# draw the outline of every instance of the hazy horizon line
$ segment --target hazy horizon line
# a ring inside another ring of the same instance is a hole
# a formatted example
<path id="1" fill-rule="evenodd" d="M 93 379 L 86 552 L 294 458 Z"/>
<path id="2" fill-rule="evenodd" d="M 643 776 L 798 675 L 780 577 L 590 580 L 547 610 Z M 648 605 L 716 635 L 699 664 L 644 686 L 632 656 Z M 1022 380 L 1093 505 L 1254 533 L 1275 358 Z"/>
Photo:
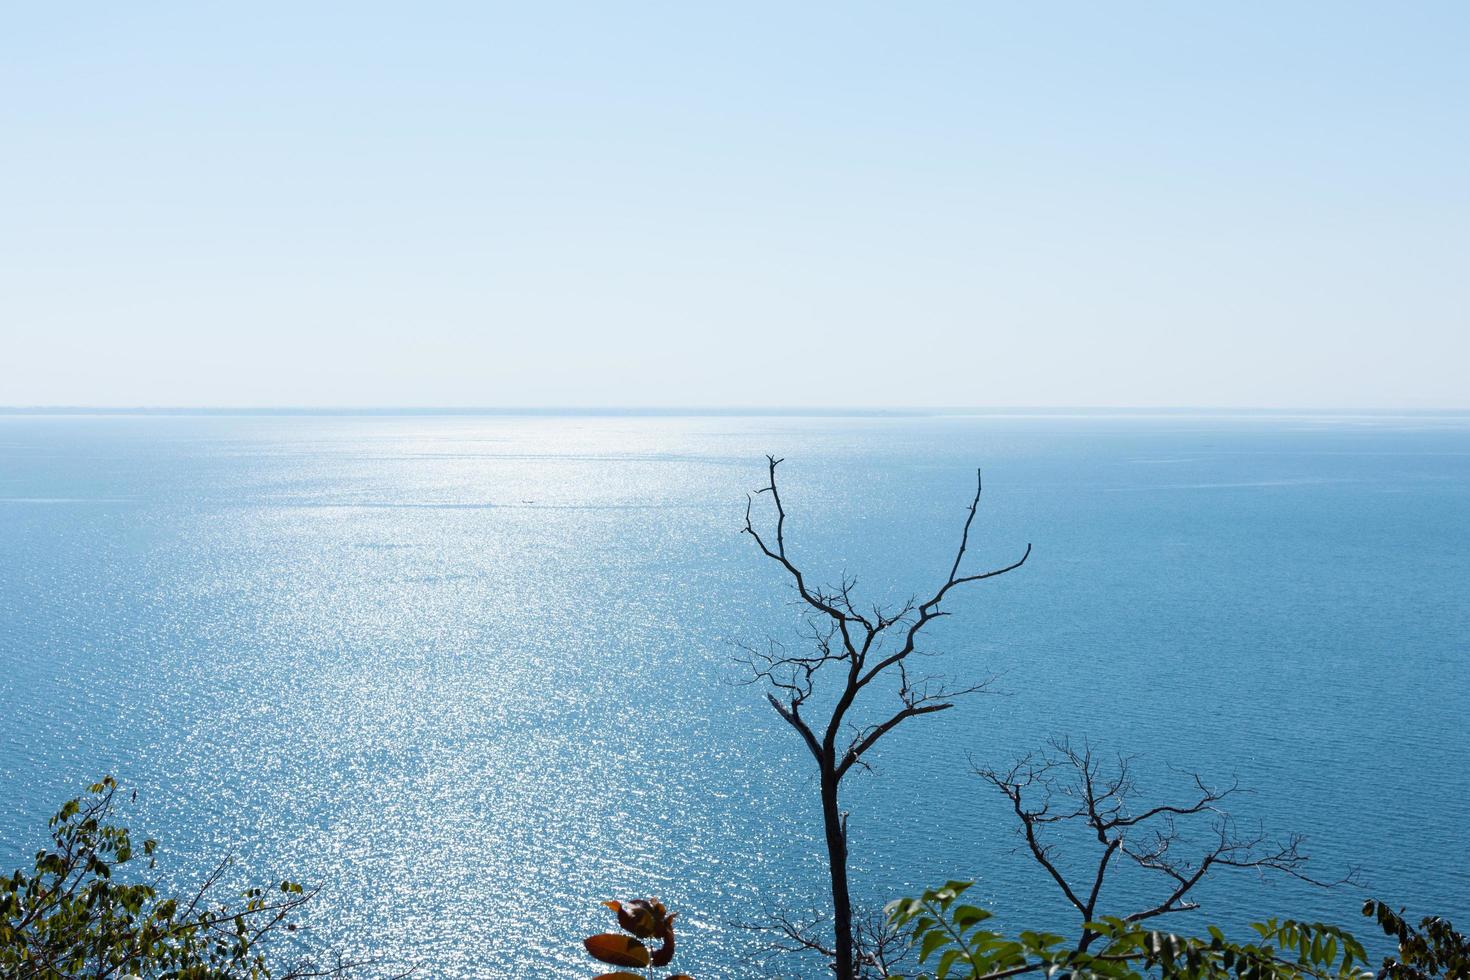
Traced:
<path id="1" fill-rule="evenodd" d="M 1038 405 L 929 407 L 799 406 L 420 406 L 369 405 L 317 406 L 176 406 L 0 405 L 0 415 L 247 416 L 614 416 L 643 417 L 712 416 L 868 417 L 950 417 L 972 415 L 1191 415 L 1422 417 L 1470 416 L 1470 407 L 1448 408 L 1227 406 L 1094 406 Z"/>

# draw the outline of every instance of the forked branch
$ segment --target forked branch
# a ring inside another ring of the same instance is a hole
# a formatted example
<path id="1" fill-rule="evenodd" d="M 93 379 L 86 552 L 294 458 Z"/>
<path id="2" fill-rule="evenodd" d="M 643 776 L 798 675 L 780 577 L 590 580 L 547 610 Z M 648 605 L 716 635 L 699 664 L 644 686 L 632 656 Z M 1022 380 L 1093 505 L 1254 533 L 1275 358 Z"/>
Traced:
<path id="1" fill-rule="evenodd" d="M 782 567 L 811 613 L 828 624 L 826 631 L 812 626 L 813 655 L 765 654 L 740 658 L 752 671 L 752 679 L 769 684 L 783 703 L 782 718 L 800 718 L 800 708 L 812 695 L 811 678 L 818 668 L 837 661 L 845 665 L 848 673 L 825 733 L 834 737 L 863 689 L 917 652 L 924 627 L 947 614 L 940 605 L 953 588 L 1002 575 L 1023 566 L 1032 551 L 1029 543 L 1020 558 L 1006 565 L 978 573 L 961 574 L 983 489 L 980 471 L 961 532 L 960 541 L 945 581 L 923 602 L 915 598 L 891 610 L 875 606 L 869 615 L 860 611 L 854 596 L 856 581 L 845 576 L 836 587 L 815 586 L 788 553 L 785 531 L 788 516 L 778 488 L 777 469 L 783 459 L 768 455 L 767 484 L 748 496 L 743 533 L 750 535 L 762 553 Z M 909 718 L 951 707 L 947 699 L 984 688 L 984 684 L 915 697 L 905 680 L 898 692 L 902 705 L 883 722 L 868 727 L 840 758 L 835 758 L 835 741 L 831 736 L 819 739 L 845 773 L 885 733 Z M 774 545 L 754 524 L 754 499 L 769 494 L 775 511 Z"/>

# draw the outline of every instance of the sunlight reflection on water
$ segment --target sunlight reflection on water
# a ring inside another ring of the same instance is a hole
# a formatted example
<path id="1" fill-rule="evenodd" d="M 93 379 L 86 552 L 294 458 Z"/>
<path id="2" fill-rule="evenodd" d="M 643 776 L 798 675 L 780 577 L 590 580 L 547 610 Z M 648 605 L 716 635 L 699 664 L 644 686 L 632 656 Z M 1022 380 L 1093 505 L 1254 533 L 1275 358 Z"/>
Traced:
<path id="1" fill-rule="evenodd" d="M 577 939 L 601 925 L 600 898 L 655 893 L 685 913 L 684 966 L 700 976 L 762 976 L 750 936 L 728 927 L 772 904 L 802 910 L 820 890 L 822 864 L 800 747 L 731 666 L 731 640 L 792 634 L 790 597 L 737 532 L 766 450 L 785 454 L 794 548 L 826 578 L 848 567 L 877 598 L 898 599 L 942 574 L 977 462 L 988 468 L 978 561 L 1007 561 L 1030 539 L 1037 555 L 1023 571 L 962 597 L 934 641 L 962 676 L 1001 671 L 1004 696 L 981 698 L 898 737 L 854 788 L 854 865 L 871 902 L 947 877 L 972 875 L 1009 920 L 1057 915 L 1054 898 L 1016 855 L 1003 812 L 968 773 L 967 754 L 996 763 L 1054 733 L 1086 734 L 1150 759 L 1164 788 L 1168 762 L 1241 778 L 1261 790 L 1245 807 L 1277 828 L 1307 832 L 1324 868 L 1364 859 L 1376 894 L 1419 910 L 1470 916 L 1470 882 L 1426 855 L 1463 850 L 1470 800 L 1462 711 L 1470 685 L 1466 664 L 1470 431 L 1462 427 L 1348 426 L 1209 419 L 0 418 L 0 617 L 6 721 L 0 731 L 0 841 L 16 861 L 31 850 L 48 809 L 104 769 L 141 789 L 136 824 L 162 836 L 169 854 L 195 867 L 234 847 L 245 869 L 324 882 L 311 929 L 319 941 L 423 964 L 426 977 L 580 975 L 588 966 Z M 1241 906 L 1352 921 L 1358 894 L 1317 894 L 1235 878 L 1218 882 L 1205 899 L 1222 922 Z"/>

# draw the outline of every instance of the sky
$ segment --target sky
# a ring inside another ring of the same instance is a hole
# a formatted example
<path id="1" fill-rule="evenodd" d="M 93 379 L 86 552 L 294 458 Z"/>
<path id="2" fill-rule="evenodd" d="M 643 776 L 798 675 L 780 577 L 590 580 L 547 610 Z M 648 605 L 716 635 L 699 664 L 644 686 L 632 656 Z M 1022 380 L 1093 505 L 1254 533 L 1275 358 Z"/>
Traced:
<path id="1" fill-rule="evenodd" d="M 180 406 L 1209 407 L 1458 410 L 1470 404 L 1470 3 L 1408 3 L 440 3 L 15 3 L 0 8 L 0 405 Z"/>

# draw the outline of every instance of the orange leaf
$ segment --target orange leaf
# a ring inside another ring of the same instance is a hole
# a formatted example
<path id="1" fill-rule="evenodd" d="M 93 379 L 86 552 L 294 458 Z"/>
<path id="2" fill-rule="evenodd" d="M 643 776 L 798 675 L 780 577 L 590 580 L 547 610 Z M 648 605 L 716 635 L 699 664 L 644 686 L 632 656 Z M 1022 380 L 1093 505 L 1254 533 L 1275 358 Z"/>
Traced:
<path id="1" fill-rule="evenodd" d="M 654 900 L 635 899 L 626 903 L 617 903 L 615 910 L 620 927 L 640 938 L 650 938 L 657 935 L 662 925 L 664 913 L 663 907 Z M 603 903 L 611 908 L 613 903 Z"/>
<path id="2" fill-rule="evenodd" d="M 650 953 L 644 945 L 635 939 L 610 933 L 604 933 L 584 939 L 584 946 L 591 955 L 602 962 L 617 966 L 646 967 L 650 962 Z"/>
<path id="3" fill-rule="evenodd" d="M 662 937 L 663 941 L 661 946 L 651 954 L 651 965 L 660 967 L 668 965 L 674 956 L 675 947 L 674 931 L 670 920 L 666 926 Z"/>

